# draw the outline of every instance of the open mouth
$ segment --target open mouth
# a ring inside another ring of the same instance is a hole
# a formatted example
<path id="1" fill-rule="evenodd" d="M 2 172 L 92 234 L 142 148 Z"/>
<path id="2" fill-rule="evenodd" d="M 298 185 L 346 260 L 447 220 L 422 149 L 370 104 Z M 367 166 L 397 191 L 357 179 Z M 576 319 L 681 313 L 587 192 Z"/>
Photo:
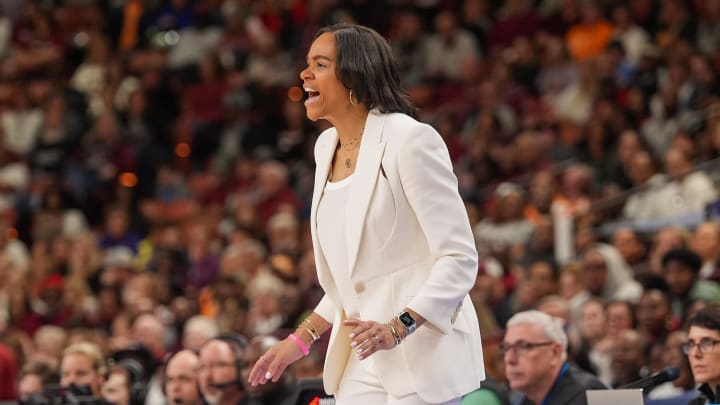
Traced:
<path id="1" fill-rule="evenodd" d="M 307 104 L 312 103 L 318 100 L 320 95 L 320 92 L 310 88 L 307 88 L 306 86 L 305 90 L 308 96 L 308 97 L 305 102 Z"/>

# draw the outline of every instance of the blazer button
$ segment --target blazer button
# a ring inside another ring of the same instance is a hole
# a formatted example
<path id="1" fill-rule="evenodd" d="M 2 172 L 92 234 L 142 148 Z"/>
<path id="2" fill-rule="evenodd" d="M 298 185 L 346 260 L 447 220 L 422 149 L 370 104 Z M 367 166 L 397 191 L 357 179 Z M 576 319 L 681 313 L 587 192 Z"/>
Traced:
<path id="1" fill-rule="evenodd" d="M 360 294 L 365 290 L 365 286 L 363 283 L 359 282 L 355 284 L 354 287 L 356 293 Z"/>

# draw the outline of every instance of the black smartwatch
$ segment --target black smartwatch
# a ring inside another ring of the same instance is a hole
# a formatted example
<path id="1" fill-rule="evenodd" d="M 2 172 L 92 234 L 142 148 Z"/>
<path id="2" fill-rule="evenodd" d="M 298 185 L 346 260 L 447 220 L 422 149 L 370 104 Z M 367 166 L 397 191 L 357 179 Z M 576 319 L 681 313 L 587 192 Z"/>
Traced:
<path id="1" fill-rule="evenodd" d="M 405 311 L 400 313 L 397 318 L 406 330 L 406 334 L 409 335 L 413 333 L 416 329 L 416 321 L 413 317 L 409 312 Z"/>

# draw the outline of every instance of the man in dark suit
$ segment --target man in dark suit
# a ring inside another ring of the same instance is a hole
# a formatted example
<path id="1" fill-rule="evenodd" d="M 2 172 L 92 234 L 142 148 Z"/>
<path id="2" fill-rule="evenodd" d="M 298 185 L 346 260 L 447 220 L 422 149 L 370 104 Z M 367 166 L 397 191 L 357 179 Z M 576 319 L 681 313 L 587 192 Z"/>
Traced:
<path id="1" fill-rule="evenodd" d="M 563 329 L 561 320 L 535 310 L 519 312 L 508 321 L 506 333 L 501 348 L 504 360 L 506 374 L 510 388 L 523 394 L 521 405 L 587 405 L 585 390 L 590 389 L 606 389 L 605 385 L 592 375 L 580 370 L 567 362 L 567 337 Z"/>

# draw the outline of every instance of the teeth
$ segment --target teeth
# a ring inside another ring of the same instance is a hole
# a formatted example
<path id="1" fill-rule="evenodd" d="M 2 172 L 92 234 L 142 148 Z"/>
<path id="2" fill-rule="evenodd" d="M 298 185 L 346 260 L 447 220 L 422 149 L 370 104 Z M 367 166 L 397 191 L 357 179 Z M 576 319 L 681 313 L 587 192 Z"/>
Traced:
<path id="1" fill-rule="evenodd" d="M 307 92 L 314 92 L 317 90 L 308 87 L 304 87 L 304 90 Z"/>

